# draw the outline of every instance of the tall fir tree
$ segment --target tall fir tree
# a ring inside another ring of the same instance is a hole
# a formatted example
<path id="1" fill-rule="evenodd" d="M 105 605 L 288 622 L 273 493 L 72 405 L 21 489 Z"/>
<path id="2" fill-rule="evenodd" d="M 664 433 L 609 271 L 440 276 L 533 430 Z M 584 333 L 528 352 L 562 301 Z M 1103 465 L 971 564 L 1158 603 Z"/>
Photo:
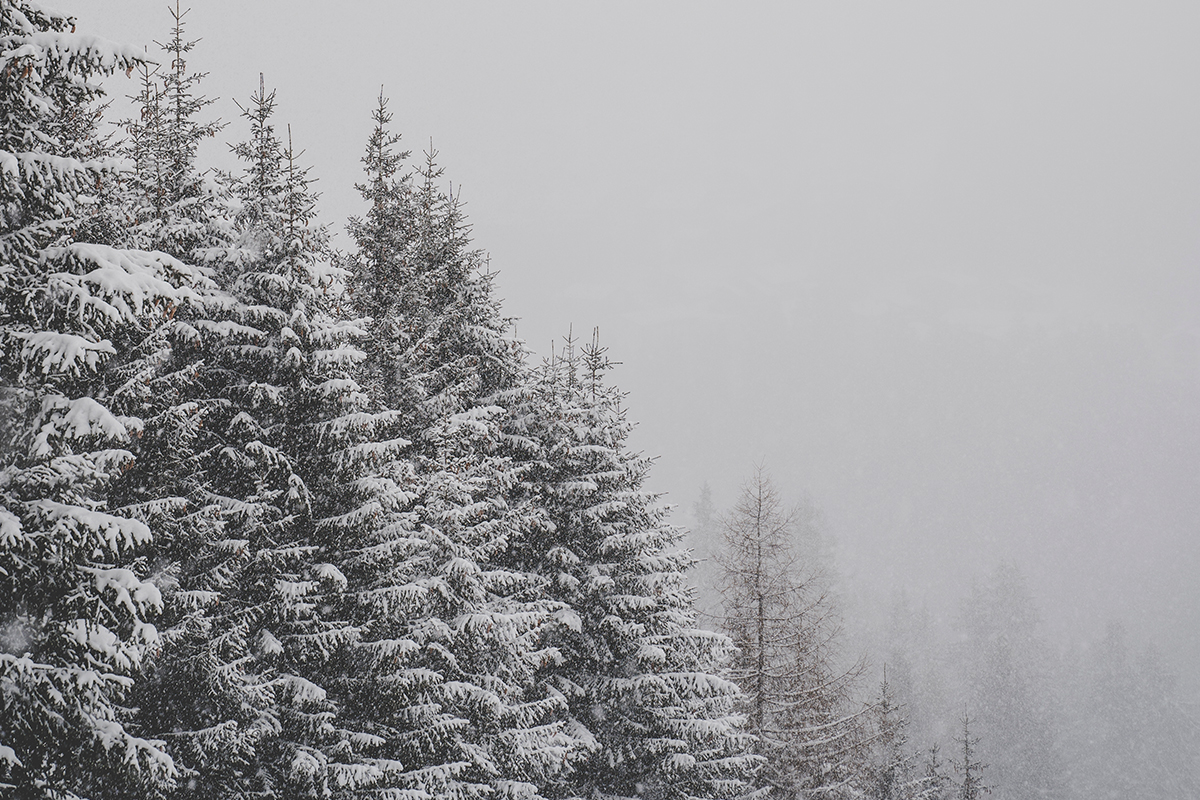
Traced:
<path id="1" fill-rule="evenodd" d="M 949 776 L 945 773 L 945 766 L 941 758 L 939 745 L 935 744 L 930 747 L 925 756 L 923 764 L 923 785 L 919 800 L 946 800 L 950 797 L 951 783 Z"/>
<path id="2" fill-rule="evenodd" d="M 894 592 L 888 619 L 884 648 L 888 669 L 889 683 L 897 701 L 906 708 L 910 740 L 923 749 L 948 738 L 953 732 L 949 727 L 953 716 L 948 708 L 952 703 L 943 673 L 944 667 L 940 662 L 944 659 L 946 650 L 936 639 L 932 615 L 927 607 L 914 608 L 907 591 Z"/>
<path id="3" fill-rule="evenodd" d="M 126 235 L 131 245 L 165 252 L 188 263 L 203 262 L 211 249 L 229 245 L 235 209 L 227 175 L 197 168 L 198 148 L 203 141 L 216 136 L 225 126 L 220 120 L 204 118 L 204 113 L 215 101 L 198 92 L 206 73 L 188 71 L 189 56 L 199 40 L 189 40 L 185 33 L 185 18 L 189 11 L 176 2 L 169 10 L 172 17 L 171 37 L 158 45 L 163 64 L 155 66 L 144 64 L 138 68 L 142 88 L 134 99 L 139 116 L 121 122 L 126 135 L 122 150 L 135 167 L 122 189 L 126 211 Z"/>
<path id="4" fill-rule="evenodd" d="M 740 696 L 736 686 L 718 674 L 731 646 L 726 637 L 699 629 L 686 574 L 692 559 L 680 549 L 680 531 L 666 524 L 666 512 L 643 486 L 651 461 L 627 447 L 631 426 L 622 407 L 623 394 L 608 383 L 605 373 L 612 367 L 597 338 L 578 352 L 569 336 L 564 350 L 544 365 L 514 420 L 513 440 L 533 466 L 524 478 L 529 502 L 540 512 L 537 521 L 505 555 L 515 567 L 540 575 L 551 600 L 563 607 L 551 638 L 556 658 L 542 669 L 541 680 L 568 699 L 571 734 L 584 745 L 575 751 L 572 767 L 547 790 L 554 797 L 726 798 L 743 794 L 758 763 L 734 707 Z"/>
<path id="5" fill-rule="evenodd" d="M 524 509 L 508 503 L 518 467 L 500 451 L 503 411 L 493 399 L 521 379 L 523 353 L 500 311 L 479 253 L 470 249 L 468 232 L 457 200 L 437 187 L 442 177 L 431 150 L 416 180 L 403 170 L 382 94 L 364 161 L 368 179 L 359 188 L 370 209 L 348 227 L 356 243 L 351 288 L 357 311 L 370 319 L 367 353 L 357 374 L 369 401 L 364 413 L 374 427 L 372 460 L 353 482 L 352 504 L 327 522 L 337 531 L 347 576 L 346 613 L 362 630 L 345 655 L 351 670 L 338 689 L 341 718 L 370 734 L 368 752 L 383 776 L 377 788 L 426 797 L 538 796 L 541 776 L 561 768 L 568 742 L 555 718 L 564 703 L 536 686 L 532 672 L 548 657 L 540 640 L 551 611 L 527 576 L 500 567 L 497 556 L 521 527 Z"/>
<path id="6" fill-rule="evenodd" d="M 906 722 L 902 708 L 898 707 L 888 682 L 885 668 L 885 672 L 873 710 L 874 721 L 871 775 L 867 793 L 873 800 L 907 800 L 911 795 L 912 756 L 907 751 Z"/>
<path id="7" fill-rule="evenodd" d="M 113 488 L 114 496 L 138 511 L 159 534 L 147 556 L 166 606 L 160 618 L 161 645 L 147 662 L 130 698 L 138 710 L 134 721 L 141 732 L 164 739 L 180 773 L 178 792 L 183 796 L 236 796 L 254 783 L 249 771 L 263 730 L 270 693 L 246 671 L 249 630 L 213 613 L 230 591 L 246 549 L 227 535 L 229 512 L 208 481 L 214 456 L 224 445 L 221 421 L 229 418 L 228 371 L 220 354 L 248 343 L 258 332 L 235 322 L 239 305 L 212 278 L 234 248 L 235 202 L 226 179 L 198 166 L 197 145 L 222 127 L 219 122 L 200 120 L 211 102 L 195 93 L 202 74 L 188 73 L 185 60 L 195 43 L 183 37 L 184 12 L 175 4 L 171 38 L 161 48 L 166 64 L 154 70 L 142 64 L 138 121 L 121 123 L 126 137 L 121 151 L 134 166 L 117 191 L 126 223 L 125 240 L 175 255 L 204 277 L 193 292 L 133 353 L 122 389 L 113 396 L 126 407 L 140 409 L 146 424 L 134 450 L 138 457 Z"/>
<path id="8" fill-rule="evenodd" d="M 147 427 L 137 405 L 123 401 L 139 351 L 204 282 L 202 274 L 165 254 L 119 249 L 90 240 L 99 230 L 89 224 L 98 194 L 120 171 L 98 138 L 89 138 L 99 76 L 121 70 L 130 73 L 142 63 L 137 51 L 74 33 L 74 21 L 24 2 L 4 0 L 0 4 L 0 338 L 6 432 L 12 435 L 0 466 L 0 613 L 5 634 L 0 669 L 4 689 L 0 719 L 0 782 L 20 797 L 83 797 L 154 796 L 167 789 L 176 772 L 161 743 L 132 735 L 122 700 L 147 655 L 161 643 L 149 617 L 162 605 L 146 556 L 152 537 L 144 508 L 123 504 L 112 493 L 113 482 L 135 463 L 136 442 Z"/>
<path id="9" fill-rule="evenodd" d="M 878 695 L 873 705 L 869 758 L 866 763 L 865 796 L 874 800 L 943 800 L 947 781 L 943 774 L 936 747 L 928 753 L 923 771 L 918 769 L 916 754 L 909 750 L 907 730 L 909 725 L 904 705 L 898 704 L 885 667 L 884 675 Z"/>
<path id="10" fill-rule="evenodd" d="M 352 344 L 365 332 L 336 309 L 342 295 L 340 272 L 328 263 L 325 229 L 315 223 L 315 198 L 290 142 L 285 147 L 273 129 L 274 93 L 267 93 L 261 84 L 244 111 L 252 136 L 234 151 L 248 165 L 237 185 L 242 207 L 233 245 L 205 252 L 228 293 L 210 297 L 210 318 L 194 320 L 204 360 L 197 373 L 205 397 L 213 398 L 203 416 L 203 432 L 192 462 L 199 486 L 196 502 L 217 510 L 221 534 L 203 543 L 198 553 L 178 570 L 178 597 L 191 600 L 198 612 L 181 617 L 173 658 L 162 660 L 155 709 L 159 722 L 178 729 L 176 746 L 191 774 L 184 791 L 206 796 L 323 797 L 335 787 L 347 790 L 373 782 L 376 772 L 357 757 L 351 732 L 337 727 L 326 688 L 334 655 L 357 631 L 334 613 L 344 580 L 319 523 L 335 500 L 347 443 L 357 434 L 354 413 L 362 398 L 348 372 L 361 353 Z"/>
<path id="11" fill-rule="evenodd" d="M 376 107 L 372 113 L 373 126 L 362 161 L 367 179 L 355 187 L 368 205 L 366 215 L 349 219 L 346 229 L 357 246 L 350 262 L 352 277 L 350 289 L 357 309 L 370 319 L 371 347 L 358 373 L 376 408 L 392 408 L 396 387 L 401 380 L 401 362 L 413 332 L 405 327 L 413 302 L 407 296 L 414 269 L 412 250 L 416 240 L 415 199 L 411 172 L 403 168 L 410 151 L 397 150 L 402 137 L 391 132 L 392 115 L 388 110 L 388 101 L 381 90 Z"/>

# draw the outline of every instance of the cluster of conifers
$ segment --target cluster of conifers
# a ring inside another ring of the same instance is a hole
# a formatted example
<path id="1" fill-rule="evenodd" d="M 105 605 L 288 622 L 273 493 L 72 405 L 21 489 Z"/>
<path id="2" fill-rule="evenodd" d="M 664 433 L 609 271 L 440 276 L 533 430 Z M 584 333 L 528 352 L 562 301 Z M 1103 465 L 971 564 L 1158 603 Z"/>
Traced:
<path id="1" fill-rule="evenodd" d="M 159 67 L 140 52 L 75 33 L 73 21 L 20 0 L 0 2 L 0 348 L 3 442 L 0 476 L 0 787 L 18 797 L 576 797 L 593 796 L 730 797 L 743 792 L 758 760 L 735 712 L 736 685 L 717 676 L 728 640 L 697 630 L 674 531 L 642 484 L 649 462 L 623 445 L 629 430 L 599 344 L 568 347 L 545 365 L 532 366 L 502 315 L 454 198 L 442 190 L 432 154 L 417 171 L 405 169 L 382 97 L 364 162 L 366 215 L 350 223 L 354 253 L 331 253 L 304 170 L 273 124 L 274 95 L 261 86 L 244 108 L 250 138 L 233 148 L 245 171 L 232 177 L 197 168 L 196 144 L 220 127 L 196 121 L 208 101 L 198 95 L 179 18 Z M 117 71 L 143 76 L 138 112 L 115 142 L 100 133 L 97 78 Z"/>
<path id="2" fill-rule="evenodd" d="M 597 337 L 534 365 L 504 318 L 455 197 L 443 190 L 433 152 L 409 169 L 381 95 L 363 162 L 366 215 L 348 222 L 352 253 L 332 252 L 306 172 L 273 124 L 274 94 L 261 85 L 242 110 L 249 137 L 232 148 L 244 170 L 233 176 L 198 167 L 196 146 L 223 126 L 200 120 L 205 108 L 179 12 L 159 66 L 139 51 L 75 33 L 74 21 L 21 0 L 0 0 L 0 734 L 0 790 L 19 798 L 252 797 L 508 798 L 732 798 L 746 796 L 942 797 L 942 774 L 910 775 L 901 728 L 885 692 L 871 733 L 851 714 L 820 647 L 821 628 L 761 580 L 741 583 L 734 640 L 698 627 L 677 532 L 643 485 L 650 461 L 625 446 L 630 427 Z M 141 76 L 136 116 L 104 136 L 98 78 L 118 71 Z M 762 545 L 763 526 L 739 538 Z M 743 574 L 757 551 L 743 547 Z"/>

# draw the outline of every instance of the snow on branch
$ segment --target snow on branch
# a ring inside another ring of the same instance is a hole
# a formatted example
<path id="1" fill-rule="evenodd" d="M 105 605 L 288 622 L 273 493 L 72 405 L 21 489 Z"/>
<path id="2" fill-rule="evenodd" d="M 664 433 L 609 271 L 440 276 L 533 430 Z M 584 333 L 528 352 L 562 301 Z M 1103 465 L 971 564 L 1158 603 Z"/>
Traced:
<path id="1" fill-rule="evenodd" d="M 19 332 L 12 335 L 25 342 L 20 356 L 24 362 L 41 362 L 41 372 L 46 375 L 62 373 L 80 376 L 85 369 L 89 372 L 96 372 L 104 357 L 115 355 L 116 351 L 109 340 L 94 341 L 84 336 L 54 331 L 38 331 L 29 333 Z"/>
<path id="2" fill-rule="evenodd" d="M 42 499 L 29 504 L 30 509 L 43 519 L 49 533 L 58 534 L 68 534 L 83 530 L 100 537 L 111 550 L 116 551 L 123 547 L 132 547 L 149 542 L 152 537 L 149 527 L 139 520 L 121 517 L 90 509 L 56 502 L 48 499 Z"/>

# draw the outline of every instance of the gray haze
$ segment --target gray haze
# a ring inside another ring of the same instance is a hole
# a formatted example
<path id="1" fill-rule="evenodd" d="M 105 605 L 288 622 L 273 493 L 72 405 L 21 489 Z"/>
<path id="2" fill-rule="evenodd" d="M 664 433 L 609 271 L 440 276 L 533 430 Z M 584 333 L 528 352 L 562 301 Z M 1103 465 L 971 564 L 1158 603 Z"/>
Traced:
<path id="1" fill-rule="evenodd" d="M 730 504 L 742 479 L 760 459 L 790 494 L 806 488 L 826 511 L 852 614 L 881 615 L 895 587 L 951 618 L 971 578 L 1009 559 L 1026 571 L 1051 632 L 1093 641 L 1109 618 L 1122 619 L 1140 644 L 1154 637 L 1195 692 L 1200 680 L 1200 25 L 1196 2 L 839 2 L 762 4 L 346 3 L 195 1 L 188 33 L 204 38 L 192 57 L 233 141 L 245 135 L 231 99 L 249 96 L 262 70 L 321 184 L 324 218 L 336 225 L 361 209 L 354 189 L 374 95 L 384 86 L 408 146 L 420 152 L 432 138 L 499 276 L 499 289 L 523 339 L 542 354 L 569 329 L 600 327 L 640 425 L 635 442 L 660 458 L 651 483 L 685 509 L 708 480 L 719 506 Z M 167 38 L 165 1 L 52 0 L 51 6 L 76 13 L 88 31 L 138 44 Z M 113 94 L 133 93 L 135 82 L 111 80 Z M 208 157 L 229 163 L 216 143 Z"/>

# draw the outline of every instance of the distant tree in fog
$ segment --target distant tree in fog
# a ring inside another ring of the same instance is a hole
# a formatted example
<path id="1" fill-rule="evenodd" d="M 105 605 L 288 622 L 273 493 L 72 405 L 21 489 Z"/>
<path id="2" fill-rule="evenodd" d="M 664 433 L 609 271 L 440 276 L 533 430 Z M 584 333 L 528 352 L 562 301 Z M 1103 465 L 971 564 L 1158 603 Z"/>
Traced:
<path id="1" fill-rule="evenodd" d="M 955 741 L 959 746 L 959 757 L 952 762 L 956 773 L 962 777 L 958 782 L 958 800 L 979 800 L 986 794 L 990 794 L 993 790 L 982 782 L 982 773 L 990 766 L 978 760 L 978 746 L 981 740 L 971 734 L 971 717 L 965 714 L 962 718 L 962 738 Z"/>
<path id="2" fill-rule="evenodd" d="M 718 587 L 722 569 L 716 561 L 716 555 L 720 549 L 721 535 L 719 528 L 719 514 L 713 500 L 710 486 L 706 481 L 701 487 L 698 497 L 691 507 L 693 523 L 688 533 L 688 543 L 694 554 L 696 561 L 689 573 L 690 582 L 696 589 L 695 603 L 702 624 L 711 627 L 719 616 L 720 602 Z"/>
<path id="3" fill-rule="evenodd" d="M 952 701 L 947 695 L 948 688 L 945 681 L 944 645 L 940 642 L 928 607 L 914 608 L 906 591 L 901 590 L 894 596 L 884 639 L 880 645 L 886 662 L 890 688 L 894 692 L 897 703 L 905 707 L 909 738 L 923 749 L 945 739 L 953 728 Z"/>
<path id="4" fill-rule="evenodd" d="M 850 689 L 861 668 L 837 669 L 834 648 L 840 627 L 820 573 L 802 553 L 797 540 L 797 512 L 785 510 L 778 492 L 762 469 L 758 468 L 745 486 L 734 509 L 720 520 L 725 542 L 718 560 L 722 568 L 722 625 L 739 649 L 731 671 L 747 696 L 745 708 L 750 732 L 756 736 L 758 752 L 766 758 L 758 784 L 773 797 L 791 797 L 803 792 L 819 792 L 835 796 L 854 787 L 862 777 L 863 741 L 859 715 L 851 708 Z"/>
<path id="5" fill-rule="evenodd" d="M 962 622 L 965 634 L 958 657 L 967 691 L 967 701 L 974 715 L 997 786 L 994 794 L 1003 800 L 1010 798 L 1057 797 L 1062 793 L 1062 774 L 1055 728 L 1055 698 L 1050 682 L 1050 653 L 1039 634 L 1039 616 L 1021 573 L 1014 565 L 1003 565 L 983 581 L 977 581 L 964 606 Z"/>
<path id="6" fill-rule="evenodd" d="M 927 752 L 923 768 L 923 777 L 924 781 L 919 800 L 946 800 L 950 797 L 951 781 L 945 770 L 945 766 L 941 759 L 939 745 L 932 745 Z"/>
<path id="7" fill-rule="evenodd" d="M 1083 691 L 1076 699 L 1077 707 L 1071 715 L 1072 735 L 1064 741 L 1069 774 L 1073 776 L 1072 796 L 1092 800 L 1133 797 L 1149 800 L 1200 796 L 1200 727 L 1197 723 L 1195 710 L 1179 700 L 1172 676 L 1167 673 L 1157 652 L 1152 646 L 1139 661 L 1130 656 L 1125 628 L 1115 621 L 1108 626 L 1105 637 L 1088 656 L 1086 663 L 1078 668 L 1077 678 L 1082 678 Z"/>
<path id="8" fill-rule="evenodd" d="M 1168 669 L 1160 652 L 1151 644 L 1139 661 L 1137 695 L 1145 727 L 1140 750 L 1141 759 L 1139 773 L 1145 777 L 1138 790 L 1144 798 L 1200 797 L 1200 704 L 1194 699 L 1189 702 L 1180 697 L 1175 677 Z"/>
<path id="9" fill-rule="evenodd" d="M 712 493 L 709 485 L 706 481 L 701 488 L 698 499 L 693 505 L 693 511 L 697 524 L 697 529 L 708 530 L 714 523 L 717 512 L 712 499 Z"/>
<path id="10" fill-rule="evenodd" d="M 867 796 L 873 800 L 911 800 L 920 782 L 913 779 L 915 757 L 908 751 L 907 724 L 903 707 L 898 705 L 887 679 L 885 672 L 873 710 L 873 726 L 870 759 L 870 775 L 867 787 Z"/>
<path id="11" fill-rule="evenodd" d="M 937 746 L 931 747 L 923 767 L 918 764 L 918 754 L 909 748 L 907 707 L 898 702 L 886 669 L 875 701 L 871 707 L 868 756 L 866 760 L 864 796 L 870 800 L 941 800 L 946 797 L 948 782 L 939 759 Z"/>

